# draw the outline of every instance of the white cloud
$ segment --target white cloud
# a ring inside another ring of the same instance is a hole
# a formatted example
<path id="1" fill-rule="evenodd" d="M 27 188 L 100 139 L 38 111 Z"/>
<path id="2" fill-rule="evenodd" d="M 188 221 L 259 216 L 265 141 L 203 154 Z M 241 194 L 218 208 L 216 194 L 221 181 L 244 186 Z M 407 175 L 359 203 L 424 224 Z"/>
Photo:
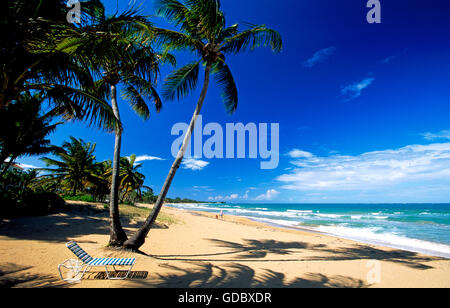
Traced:
<path id="1" fill-rule="evenodd" d="M 193 186 L 193 190 L 198 191 L 209 191 L 207 192 L 215 191 L 215 189 L 214 189 L 209 186 Z"/>
<path id="2" fill-rule="evenodd" d="M 220 195 L 213 197 L 209 197 L 208 200 L 211 201 L 233 201 L 239 199 L 239 195 L 237 194 L 230 194 L 232 195 L 224 196 Z"/>
<path id="3" fill-rule="evenodd" d="M 312 67 L 317 64 L 323 62 L 335 53 L 336 49 L 335 45 L 330 47 L 326 48 L 320 50 L 316 52 L 313 56 L 303 63 L 304 66 L 309 68 Z"/>
<path id="4" fill-rule="evenodd" d="M 350 100 L 356 98 L 360 96 L 362 91 L 372 84 L 375 79 L 376 78 L 370 77 L 368 77 L 358 82 L 347 85 L 342 87 L 341 92 L 342 96 L 343 96 L 347 99 L 345 100 Z"/>
<path id="5" fill-rule="evenodd" d="M 204 168 L 211 163 L 194 158 L 185 158 L 182 163 L 184 169 L 188 169 L 196 171 L 202 170 Z"/>
<path id="6" fill-rule="evenodd" d="M 391 188 L 397 185 L 407 184 L 415 186 L 423 186 L 427 183 L 438 182 L 443 185 L 445 181 L 450 185 L 450 143 L 436 143 L 427 145 L 411 145 L 393 150 L 374 151 L 352 156 L 336 155 L 325 157 L 304 157 L 291 162 L 296 168 L 291 172 L 278 176 L 277 180 L 285 184 L 281 188 L 304 191 L 373 191 L 379 189 Z"/>
<path id="7" fill-rule="evenodd" d="M 396 58 L 404 54 L 408 51 L 408 48 L 405 48 L 402 52 L 389 56 L 380 61 L 377 62 L 381 64 L 386 64 L 390 62 Z"/>
<path id="8" fill-rule="evenodd" d="M 225 195 L 225 196 L 220 195 L 208 198 L 209 201 L 229 201 L 244 200 L 248 200 L 249 198 L 249 193 L 252 188 L 248 188 L 242 196 L 238 194 L 234 193 L 229 195 Z"/>
<path id="9" fill-rule="evenodd" d="M 431 133 L 429 132 L 421 134 L 426 140 L 446 139 L 450 139 L 450 130 L 443 130 L 437 133 Z"/>
<path id="10" fill-rule="evenodd" d="M 141 156 L 137 156 L 135 162 L 148 161 L 156 160 L 160 160 L 161 161 L 165 159 L 162 158 L 153 156 L 145 155 L 139 155 Z"/>
<path id="11" fill-rule="evenodd" d="M 294 149 L 289 152 L 288 151 L 288 156 L 290 156 L 292 158 L 307 158 L 314 157 L 312 156 L 314 155 L 309 152 L 303 151 L 298 149 Z"/>
<path id="12" fill-rule="evenodd" d="M 244 196 L 243 194 L 242 199 L 247 200 L 249 198 L 248 193 L 250 192 L 250 188 L 249 190 L 246 190 Z"/>
<path id="13" fill-rule="evenodd" d="M 264 194 L 260 195 L 255 198 L 255 200 L 261 201 L 264 200 L 268 201 L 273 199 L 279 195 L 280 193 L 274 189 L 270 189 Z"/>

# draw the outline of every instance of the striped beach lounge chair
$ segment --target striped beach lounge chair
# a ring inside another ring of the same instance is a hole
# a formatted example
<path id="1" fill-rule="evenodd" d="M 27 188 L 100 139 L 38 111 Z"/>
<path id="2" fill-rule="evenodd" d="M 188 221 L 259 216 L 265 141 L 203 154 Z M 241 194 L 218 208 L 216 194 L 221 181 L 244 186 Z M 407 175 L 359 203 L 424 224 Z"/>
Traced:
<path id="1" fill-rule="evenodd" d="M 66 247 L 70 250 L 77 256 L 78 260 L 68 259 L 62 263 L 58 265 L 58 269 L 60 277 L 63 281 L 74 282 L 80 281 L 85 273 L 89 271 L 93 267 L 104 267 L 106 271 L 106 275 L 108 279 L 114 280 L 127 279 L 135 263 L 136 259 L 134 258 L 93 258 L 87 253 L 74 241 L 69 241 L 71 242 L 66 243 Z M 111 277 L 107 267 L 111 265 L 117 274 L 116 266 L 125 266 L 130 267 L 126 273 L 123 277 L 118 277 L 118 275 L 115 277 Z M 67 278 L 63 278 L 62 269 L 63 267 L 67 269 L 72 271 L 71 277 Z"/>

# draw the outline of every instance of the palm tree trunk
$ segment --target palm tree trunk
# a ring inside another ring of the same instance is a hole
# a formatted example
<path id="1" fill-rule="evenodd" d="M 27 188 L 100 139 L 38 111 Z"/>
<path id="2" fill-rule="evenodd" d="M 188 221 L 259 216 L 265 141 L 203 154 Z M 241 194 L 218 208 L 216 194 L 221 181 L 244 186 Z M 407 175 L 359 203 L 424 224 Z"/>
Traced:
<path id="1" fill-rule="evenodd" d="M 14 162 L 17 157 L 18 156 L 13 156 L 13 158 L 12 156 L 8 162 L 6 162 L 6 163 L 2 171 L 1 170 L 0 178 L 3 178 L 4 174 L 7 172 L 10 167 Z M 0 162 L 0 166 L 3 163 L 6 158 L 5 159 L 1 159 Z"/>
<path id="2" fill-rule="evenodd" d="M 5 164 L 4 160 L 7 158 L 3 159 L 1 159 L 0 162 L 0 167 L 3 163 L 4 164 L 3 169 L 1 171 L 0 178 L 3 178 L 3 176 L 7 171 L 9 169 L 13 162 L 13 160 L 11 159 L 7 162 Z"/>
<path id="3" fill-rule="evenodd" d="M 205 75 L 203 87 L 194 113 L 184 139 L 181 147 L 174 161 L 152 211 L 141 228 L 128 240 L 123 245 L 125 248 L 137 251 L 144 243 L 147 236 L 161 209 L 173 179 L 183 159 L 187 147 L 190 141 L 191 136 L 195 126 L 196 121 L 201 111 L 202 106 L 206 96 L 209 84 L 211 66 L 209 63 L 205 70 Z"/>
<path id="4" fill-rule="evenodd" d="M 116 118 L 120 126 L 120 127 L 115 130 L 115 142 L 113 162 L 112 169 L 112 179 L 110 199 L 110 237 L 109 246 L 120 246 L 127 240 L 127 236 L 122 227 L 120 222 L 119 209 L 119 178 L 120 158 L 121 144 L 122 130 L 119 111 L 117 101 L 117 94 L 116 85 L 111 85 L 111 102 L 113 111 Z"/>

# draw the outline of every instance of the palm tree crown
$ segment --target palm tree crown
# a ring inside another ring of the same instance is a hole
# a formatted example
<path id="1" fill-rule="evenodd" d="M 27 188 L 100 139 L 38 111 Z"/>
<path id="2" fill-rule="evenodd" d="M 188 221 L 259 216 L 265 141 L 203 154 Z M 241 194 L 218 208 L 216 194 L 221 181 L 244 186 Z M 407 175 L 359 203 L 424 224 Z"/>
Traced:
<path id="1" fill-rule="evenodd" d="M 60 181 L 66 189 L 74 195 L 83 190 L 86 183 L 94 171 L 96 158 L 94 154 L 96 143 L 92 144 L 81 139 L 70 137 L 70 142 L 64 142 L 60 150 L 55 153 L 58 159 L 54 159 L 45 157 L 41 159 L 45 162 L 47 166 L 54 166 L 54 169 L 46 168 L 40 169 L 43 171 L 50 172 L 50 175 L 44 176 L 53 181 Z"/>
<path id="2" fill-rule="evenodd" d="M 268 28 L 264 25 L 259 26 L 247 24 L 247 29 L 240 31 L 238 23 L 227 27 L 224 14 L 220 9 L 220 0 L 187 0 L 183 2 L 175 0 L 158 0 L 157 5 L 157 11 L 160 16 L 164 17 L 180 28 L 180 31 L 175 31 L 163 29 L 155 29 L 159 42 L 165 45 L 167 50 L 188 50 L 196 53 L 200 59 L 177 70 L 168 77 L 164 86 L 163 96 L 169 99 L 180 98 L 188 94 L 197 84 L 200 65 L 210 66 L 218 84 L 222 89 L 222 97 L 227 110 L 230 114 L 236 110 L 238 103 L 238 91 L 232 73 L 226 62 L 226 55 L 231 55 L 247 50 L 253 50 L 257 47 L 264 46 L 269 46 L 276 52 L 280 52 L 282 47 L 282 40 L 280 34 L 276 31 Z"/>

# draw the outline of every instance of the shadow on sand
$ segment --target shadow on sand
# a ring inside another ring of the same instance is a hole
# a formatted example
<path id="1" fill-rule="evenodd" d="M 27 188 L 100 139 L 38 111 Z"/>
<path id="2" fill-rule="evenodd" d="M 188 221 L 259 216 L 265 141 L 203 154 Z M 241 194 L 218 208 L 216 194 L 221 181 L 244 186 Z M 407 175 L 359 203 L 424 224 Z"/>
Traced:
<path id="1" fill-rule="evenodd" d="M 27 288 L 40 288 L 59 287 L 67 285 L 62 281 L 51 275 L 46 275 L 32 274 L 27 271 L 32 268 L 17 265 L 12 263 L 9 263 L 0 265 L 0 288 L 24 287 Z"/>
<path id="2" fill-rule="evenodd" d="M 386 250 L 359 244 L 354 244 L 350 247 L 345 247 L 337 249 L 331 249 L 324 245 L 314 245 L 302 242 L 286 242 L 271 240 L 258 240 L 244 239 L 242 243 L 233 242 L 214 239 L 208 239 L 212 244 L 218 247 L 227 249 L 227 251 L 207 254 L 181 255 L 151 255 L 151 257 L 161 260 L 194 261 L 211 262 L 215 261 L 230 262 L 240 261 L 241 262 L 296 262 L 319 261 L 372 260 L 387 261 L 404 265 L 412 268 L 425 270 L 433 268 L 423 263 L 438 260 L 441 258 L 424 256 L 413 252 L 393 249 Z M 305 251 L 314 252 L 314 255 L 306 257 L 301 255 Z M 220 258 L 220 256 L 227 256 L 227 258 Z M 270 255 L 270 259 L 266 258 Z M 282 256 L 285 258 L 278 258 Z"/>
<path id="3" fill-rule="evenodd" d="M 359 288 L 368 287 L 367 283 L 361 280 L 343 276 L 334 276 L 330 277 L 317 273 L 310 273 L 301 278 L 296 278 L 292 280 L 288 281 L 283 273 L 276 272 L 268 269 L 263 270 L 262 274 L 257 275 L 251 267 L 242 264 L 234 263 L 219 266 L 210 263 L 198 262 L 188 262 L 190 266 L 194 265 L 194 268 L 177 267 L 169 265 L 163 265 L 168 269 L 177 273 L 173 273 L 165 275 L 156 274 L 156 278 L 150 280 L 138 281 L 132 281 L 138 287 L 177 288 L 279 288 Z"/>
<path id="4" fill-rule="evenodd" d="M 109 235 L 109 213 L 107 209 L 98 208 L 98 205 L 94 205 L 87 203 L 81 203 L 77 204 L 70 204 L 71 210 L 54 215 L 44 216 L 26 216 L 9 219 L 0 220 L 0 235 L 16 239 L 35 240 L 54 242 L 66 242 L 76 237 L 94 234 L 105 235 Z M 122 216 L 121 221 L 123 227 L 127 232 L 131 228 L 137 228 L 138 224 L 135 220 Z M 155 225 L 154 228 L 161 228 L 162 226 Z"/>

